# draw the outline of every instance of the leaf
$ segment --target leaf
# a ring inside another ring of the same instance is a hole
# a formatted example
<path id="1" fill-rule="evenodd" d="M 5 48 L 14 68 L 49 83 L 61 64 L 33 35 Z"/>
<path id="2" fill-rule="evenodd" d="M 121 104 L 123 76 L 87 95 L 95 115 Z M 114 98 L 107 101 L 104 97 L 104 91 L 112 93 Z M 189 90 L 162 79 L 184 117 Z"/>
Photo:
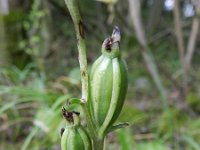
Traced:
<path id="1" fill-rule="evenodd" d="M 186 145 L 189 145 L 196 150 L 200 150 L 200 144 L 195 141 L 192 137 L 184 135 L 183 137 L 182 135 L 182 139 L 188 144 Z"/>
<path id="2" fill-rule="evenodd" d="M 23 150 L 27 150 L 29 145 L 30 145 L 31 142 L 33 138 L 37 133 L 39 130 L 37 127 L 35 128 L 34 128 L 25 140 L 25 142 L 23 144 L 21 149 Z"/>
<path id="3" fill-rule="evenodd" d="M 117 133 L 117 137 L 119 141 L 121 146 L 121 150 L 133 150 L 133 142 L 132 144 L 133 139 L 131 138 L 130 129 L 131 128 L 123 128 L 125 129 L 121 129 L 116 132 Z"/>
<path id="4" fill-rule="evenodd" d="M 78 98 L 70 98 L 69 101 L 70 104 L 81 104 L 81 100 Z"/>
<path id="5" fill-rule="evenodd" d="M 70 104 L 65 107 L 68 111 L 77 110 L 78 110 L 82 102 L 81 101 L 79 98 L 70 98 L 67 102 Z"/>
<path id="6" fill-rule="evenodd" d="M 0 108 L 0 115 L 7 110 L 15 106 L 17 102 L 11 102 L 4 105 L 4 106 Z"/>
<path id="7" fill-rule="evenodd" d="M 111 132 L 112 132 L 118 129 L 124 128 L 130 125 L 128 124 L 130 123 L 125 122 L 125 123 L 118 124 L 113 126 L 109 128 L 108 133 Z"/>

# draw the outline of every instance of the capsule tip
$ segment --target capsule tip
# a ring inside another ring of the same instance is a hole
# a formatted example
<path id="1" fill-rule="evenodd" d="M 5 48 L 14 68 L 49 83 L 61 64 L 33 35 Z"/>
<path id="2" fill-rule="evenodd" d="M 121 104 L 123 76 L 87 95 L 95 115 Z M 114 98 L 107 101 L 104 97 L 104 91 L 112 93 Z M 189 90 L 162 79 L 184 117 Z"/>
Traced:
<path id="1" fill-rule="evenodd" d="M 112 36 L 111 36 L 113 43 L 118 42 L 120 42 L 121 37 L 120 30 L 118 26 L 115 26 L 113 29 Z"/>

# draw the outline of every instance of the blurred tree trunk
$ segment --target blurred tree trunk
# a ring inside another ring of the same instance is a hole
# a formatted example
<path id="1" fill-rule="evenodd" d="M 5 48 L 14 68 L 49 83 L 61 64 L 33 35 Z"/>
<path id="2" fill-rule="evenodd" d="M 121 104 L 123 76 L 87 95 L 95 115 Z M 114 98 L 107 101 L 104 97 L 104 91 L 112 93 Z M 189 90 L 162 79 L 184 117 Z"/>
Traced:
<path id="1" fill-rule="evenodd" d="M 0 66 L 5 65 L 9 63 L 9 54 L 6 48 L 7 48 L 6 32 L 5 24 L 4 20 L 4 16 L 8 14 L 9 12 L 9 7 L 8 0 L 0 0 Z"/>

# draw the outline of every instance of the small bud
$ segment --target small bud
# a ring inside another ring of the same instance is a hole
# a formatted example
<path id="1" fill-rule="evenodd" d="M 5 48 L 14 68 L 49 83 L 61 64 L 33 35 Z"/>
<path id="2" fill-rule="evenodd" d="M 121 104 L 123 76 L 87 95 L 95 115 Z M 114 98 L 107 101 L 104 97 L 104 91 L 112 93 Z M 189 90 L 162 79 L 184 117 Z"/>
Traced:
<path id="1" fill-rule="evenodd" d="M 80 123 L 79 112 L 73 112 L 75 111 L 69 112 L 65 110 L 67 109 L 62 109 L 64 117 L 65 117 L 67 121 L 70 121 L 66 126 L 64 130 L 62 128 L 61 131 L 62 138 L 61 141 L 61 149 L 64 150 L 91 150 L 91 141 L 86 130 L 84 129 Z"/>

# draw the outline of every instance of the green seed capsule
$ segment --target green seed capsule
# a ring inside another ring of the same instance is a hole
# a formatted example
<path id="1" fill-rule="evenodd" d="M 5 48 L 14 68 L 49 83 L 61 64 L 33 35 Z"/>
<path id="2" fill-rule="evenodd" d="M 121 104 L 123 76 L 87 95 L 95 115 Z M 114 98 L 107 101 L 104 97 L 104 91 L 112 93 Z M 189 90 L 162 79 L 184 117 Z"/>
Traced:
<path id="1" fill-rule="evenodd" d="M 86 132 L 82 127 L 78 126 L 66 126 L 65 130 L 62 136 L 61 142 L 61 146 L 62 150 L 91 150 L 91 144 L 88 136 Z"/>
<path id="2" fill-rule="evenodd" d="M 62 134 L 61 145 L 61 149 L 64 150 L 91 150 L 91 142 L 89 137 L 86 131 L 81 125 L 79 121 L 79 120 L 78 116 L 74 116 L 73 119 L 71 123 L 68 122 L 63 133 Z"/>
<path id="3" fill-rule="evenodd" d="M 119 115 L 121 111 L 124 101 L 127 90 L 127 68 L 125 63 L 123 59 L 121 58 L 119 48 L 120 33 L 118 28 L 115 28 L 112 37 L 105 40 L 102 46 L 102 54 L 95 62 L 92 67 L 90 78 L 90 99 L 89 103 L 90 105 L 91 115 L 96 123 L 100 134 L 104 135 L 106 130 L 115 122 Z"/>

